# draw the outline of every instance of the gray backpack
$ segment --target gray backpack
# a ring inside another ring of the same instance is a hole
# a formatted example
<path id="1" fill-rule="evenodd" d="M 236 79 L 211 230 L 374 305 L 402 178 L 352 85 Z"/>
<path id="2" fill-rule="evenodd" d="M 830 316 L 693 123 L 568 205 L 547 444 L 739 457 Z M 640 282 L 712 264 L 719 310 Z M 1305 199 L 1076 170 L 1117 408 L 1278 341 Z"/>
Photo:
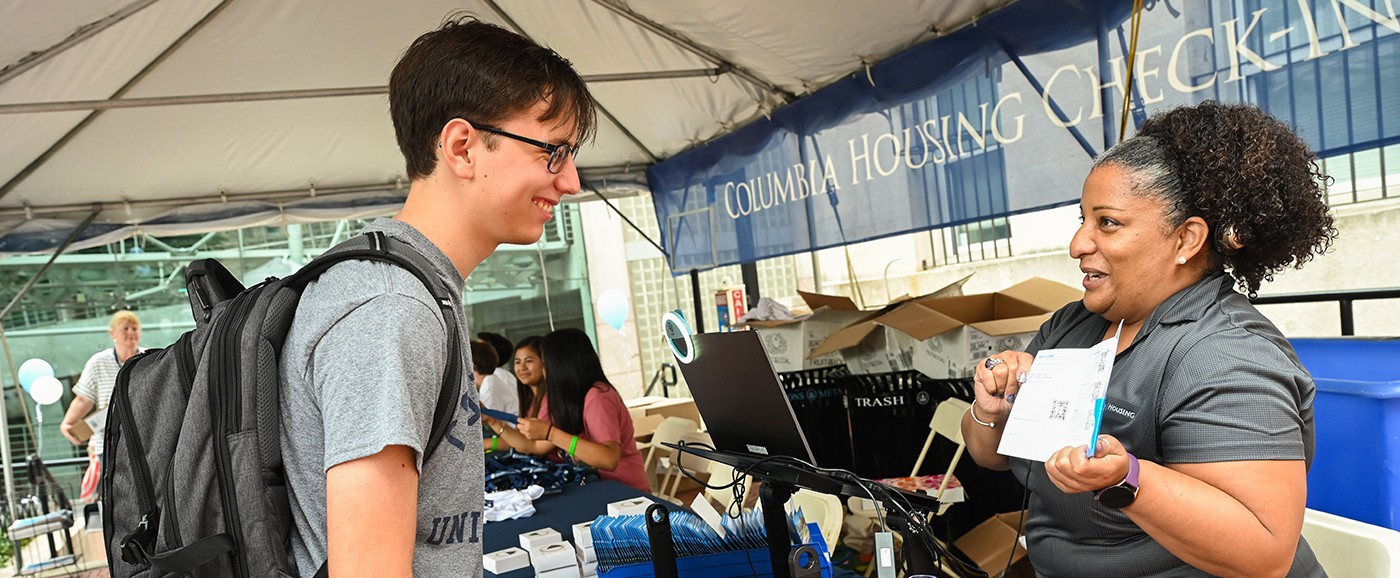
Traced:
<path id="1" fill-rule="evenodd" d="M 289 553 L 292 524 L 280 445 L 280 353 L 304 287 L 332 265 L 349 259 L 393 262 L 418 277 L 440 305 L 449 330 L 450 353 L 425 452 L 425 462 L 444 437 L 461 392 L 460 332 L 448 289 L 428 263 L 414 248 L 376 231 L 347 240 L 285 279 L 271 279 L 246 289 L 216 260 L 193 261 L 186 270 L 188 293 L 197 326 L 167 348 L 143 352 L 122 365 L 110 402 L 101 483 L 104 506 L 103 523 L 112 576 L 276 577 L 296 575 Z"/>

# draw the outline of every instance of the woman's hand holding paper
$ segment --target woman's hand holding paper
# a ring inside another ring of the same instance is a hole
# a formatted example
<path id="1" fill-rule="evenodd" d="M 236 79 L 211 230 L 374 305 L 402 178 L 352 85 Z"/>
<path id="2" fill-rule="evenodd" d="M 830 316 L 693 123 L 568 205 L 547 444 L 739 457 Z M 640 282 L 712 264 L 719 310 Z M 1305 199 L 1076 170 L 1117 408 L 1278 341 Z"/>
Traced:
<path id="1" fill-rule="evenodd" d="M 977 364 L 975 376 L 975 410 L 981 419 L 1002 423 L 1011 410 L 1015 397 L 1029 372 L 1033 360 L 1032 356 L 1024 352 L 1007 350 L 989 357 L 982 363 Z"/>

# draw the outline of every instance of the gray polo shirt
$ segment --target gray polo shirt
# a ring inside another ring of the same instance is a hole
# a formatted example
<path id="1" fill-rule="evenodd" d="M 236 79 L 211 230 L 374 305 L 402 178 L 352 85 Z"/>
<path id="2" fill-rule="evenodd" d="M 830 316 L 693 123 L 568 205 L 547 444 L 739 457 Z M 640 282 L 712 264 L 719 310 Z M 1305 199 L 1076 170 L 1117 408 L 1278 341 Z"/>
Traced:
<path id="1" fill-rule="evenodd" d="M 1259 460 L 1304 460 L 1310 466 L 1314 450 L 1313 407 L 1315 384 L 1280 331 L 1233 288 L 1232 278 L 1217 272 L 1174 295 L 1153 311 L 1130 346 L 1115 358 L 1101 432 L 1115 436 L 1138 458 L 1161 464 Z M 1202 576 L 1207 575 L 1176 558 L 1121 512 L 1095 503 L 1090 493 L 1067 495 L 1051 483 L 1041 462 L 1011 459 L 1012 471 L 1031 491 L 1026 530 L 1030 556 L 1038 574 L 1049 576 Z M 1090 347 L 1102 340 L 1110 322 L 1076 302 L 1056 312 L 1026 349 L 1033 355 L 1041 349 Z M 1306 541 L 1301 539 L 1289 577 L 1325 576 Z"/>

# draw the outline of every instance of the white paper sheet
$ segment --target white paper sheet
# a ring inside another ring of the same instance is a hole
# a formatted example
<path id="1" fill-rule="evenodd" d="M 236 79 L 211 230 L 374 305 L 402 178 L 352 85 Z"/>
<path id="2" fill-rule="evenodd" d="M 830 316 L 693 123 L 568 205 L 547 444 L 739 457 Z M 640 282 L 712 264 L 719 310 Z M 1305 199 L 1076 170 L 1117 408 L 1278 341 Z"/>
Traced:
<path id="1" fill-rule="evenodd" d="M 1121 332 L 1121 324 L 1115 336 L 1090 348 L 1070 348 L 1041 350 L 1036 356 L 1027 379 L 1017 395 L 998 449 L 999 454 L 1042 462 L 1063 447 L 1091 444 L 1096 439 L 1102 415 L 1103 402 Z"/>

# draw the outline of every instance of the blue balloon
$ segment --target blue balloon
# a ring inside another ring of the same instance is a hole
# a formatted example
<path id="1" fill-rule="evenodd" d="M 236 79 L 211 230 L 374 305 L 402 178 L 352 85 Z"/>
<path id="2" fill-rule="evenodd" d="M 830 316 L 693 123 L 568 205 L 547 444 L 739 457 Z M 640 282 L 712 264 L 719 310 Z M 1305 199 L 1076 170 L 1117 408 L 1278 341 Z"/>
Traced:
<path id="1" fill-rule="evenodd" d="M 610 326 L 620 332 L 629 315 L 630 308 L 626 295 L 620 291 L 613 289 L 604 291 L 599 297 L 597 303 L 597 309 L 600 317 Z"/>
<path id="2" fill-rule="evenodd" d="M 18 372 L 19 384 L 28 392 L 34 381 L 42 377 L 54 377 L 55 373 L 53 367 L 47 362 L 41 359 L 33 358 L 22 363 Z"/>

